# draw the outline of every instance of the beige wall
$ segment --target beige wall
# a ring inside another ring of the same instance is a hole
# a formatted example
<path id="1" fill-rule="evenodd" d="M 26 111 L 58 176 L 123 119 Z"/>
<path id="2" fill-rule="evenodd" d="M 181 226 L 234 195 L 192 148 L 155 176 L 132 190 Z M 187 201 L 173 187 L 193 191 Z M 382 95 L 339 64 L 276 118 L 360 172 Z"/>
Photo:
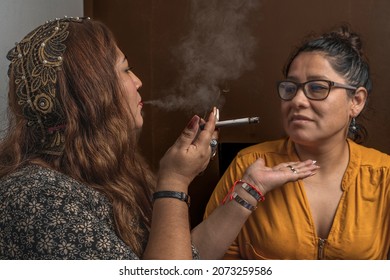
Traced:
<path id="1" fill-rule="evenodd" d="M 390 22 L 388 18 L 390 11 L 390 2 L 386 0 L 329 0 L 325 1 L 311 0 L 284 1 L 280 0 L 262 0 L 258 8 L 245 14 L 247 21 L 240 23 L 241 30 L 253 35 L 257 43 L 254 52 L 246 63 L 255 62 L 254 69 L 244 71 L 232 62 L 231 67 L 239 72 L 237 78 L 224 80 L 220 87 L 230 91 L 225 95 L 225 102 L 221 109 L 221 119 L 248 116 L 260 116 L 261 124 L 235 128 L 225 128 L 220 131 L 220 142 L 257 142 L 278 138 L 283 134 L 280 123 L 279 104 L 275 89 L 275 81 L 281 78 L 281 69 L 293 46 L 308 33 L 314 31 L 323 31 L 342 22 L 348 22 L 362 36 L 371 65 L 374 88 L 366 115 L 368 120 L 366 125 L 369 135 L 366 145 L 390 153 L 390 146 L 388 142 L 390 134 L 390 111 L 387 109 L 390 103 L 389 85 L 390 61 Z M 142 79 L 144 85 L 141 91 L 144 100 L 153 100 L 168 95 L 169 91 L 182 76 L 183 69 L 176 48 L 181 45 L 186 35 L 190 34 L 196 27 L 191 16 L 191 0 L 171 0 L 167 1 L 149 0 L 115 1 L 85 0 L 85 14 L 101 20 L 111 27 L 118 39 L 122 49 L 128 55 L 137 75 Z M 158 108 L 145 105 L 145 123 L 141 144 L 144 153 L 153 166 L 157 167 L 159 159 L 176 138 L 189 119 L 191 110 L 164 111 Z M 189 191 L 193 199 L 191 210 L 193 225 L 197 224 L 201 219 L 203 208 L 218 178 L 218 161 L 213 161 L 207 171 L 195 180 Z M 225 20 L 228 27 L 230 18 L 219 17 L 215 15 L 209 16 L 203 11 L 204 20 L 213 19 L 217 25 Z M 220 0 L 216 11 L 222 11 L 229 1 Z M 204 32 L 203 40 L 213 36 L 214 28 L 210 28 L 210 32 Z M 232 38 L 241 41 L 242 47 L 250 41 L 244 38 Z M 198 1 L 206 4 L 217 3 L 210 0 Z M 204 114 L 204 110 L 199 110 L 197 114 Z M 220 52 L 221 58 L 225 54 Z"/>
<path id="2" fill-rule="evenodd" d="M 7 125 L 6 109 L 7 105 L 8 85 L 8 79 L 7 74 L 9 62 L 6 58 L 8 51 L 29 32 L 34 28 L 48 20 L 66 15 L 80 16 L 83 15 L 83 0 L 70 0 L 66 1 L 60 0 L 0 0 L 0 57 L 0 137 L 4 136 L 3 131 Z"/>

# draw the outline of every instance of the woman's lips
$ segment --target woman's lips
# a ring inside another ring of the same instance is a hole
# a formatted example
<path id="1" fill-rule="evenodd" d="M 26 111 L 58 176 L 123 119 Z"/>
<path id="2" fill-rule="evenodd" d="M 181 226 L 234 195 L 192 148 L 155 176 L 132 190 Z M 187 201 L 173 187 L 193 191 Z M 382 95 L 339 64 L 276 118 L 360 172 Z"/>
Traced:
<path id="1" fill-rule="evenodd" d="M 292 116 L 290 120 L 292 122 L 306 122 L 311 121 L 313 120 L 305 116 L 299 115 L 294 115 L 296 116 Z"/>

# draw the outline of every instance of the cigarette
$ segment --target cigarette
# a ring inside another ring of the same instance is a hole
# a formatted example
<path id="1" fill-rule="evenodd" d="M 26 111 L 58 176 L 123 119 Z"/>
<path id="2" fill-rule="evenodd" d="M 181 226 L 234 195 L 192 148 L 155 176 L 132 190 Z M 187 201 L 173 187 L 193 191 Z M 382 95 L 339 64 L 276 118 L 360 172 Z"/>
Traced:
<path id="1" fill-rule="evenodd" d="M 215 125 L 216 128 L 231 126 L 235 126 L 249 124 L 253 124 L 258 123 L 260 122 L 259 117 L 245 117 L 247 118 L 230 119 L 232 120 L 217 121 Z M 204 129 L 204 124 L 203 124 L 199 127 L 202 129 Z"/>

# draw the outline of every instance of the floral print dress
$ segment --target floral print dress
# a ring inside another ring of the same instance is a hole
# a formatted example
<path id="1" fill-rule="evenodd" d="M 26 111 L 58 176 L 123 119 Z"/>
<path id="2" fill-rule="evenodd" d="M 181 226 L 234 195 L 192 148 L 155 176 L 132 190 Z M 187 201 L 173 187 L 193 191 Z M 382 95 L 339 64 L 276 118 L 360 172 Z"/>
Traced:
<path id="1" fill-rule="evenodd" d="M 119 237 L 115 232 L 111 202 L 101 193 L 76 181 L 69 177 L 53 170 L 36 165 L 28 165 L 0 179 L 0 259 L 136 259 L 140 258 Z"/>

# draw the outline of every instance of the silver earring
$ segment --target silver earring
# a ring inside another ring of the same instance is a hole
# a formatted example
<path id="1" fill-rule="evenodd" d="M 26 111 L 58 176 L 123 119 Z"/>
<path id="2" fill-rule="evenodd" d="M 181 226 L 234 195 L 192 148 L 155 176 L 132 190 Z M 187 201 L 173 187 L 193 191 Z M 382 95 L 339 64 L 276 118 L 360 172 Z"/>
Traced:
<path id="1" fill-rule="evenodd" d="M 350 124 L 349 129 L 351 133 L 355 134 L 357 132 L 358 128 L 357 124 L 356 123 L 356 119 L 353 117 Z"/>

